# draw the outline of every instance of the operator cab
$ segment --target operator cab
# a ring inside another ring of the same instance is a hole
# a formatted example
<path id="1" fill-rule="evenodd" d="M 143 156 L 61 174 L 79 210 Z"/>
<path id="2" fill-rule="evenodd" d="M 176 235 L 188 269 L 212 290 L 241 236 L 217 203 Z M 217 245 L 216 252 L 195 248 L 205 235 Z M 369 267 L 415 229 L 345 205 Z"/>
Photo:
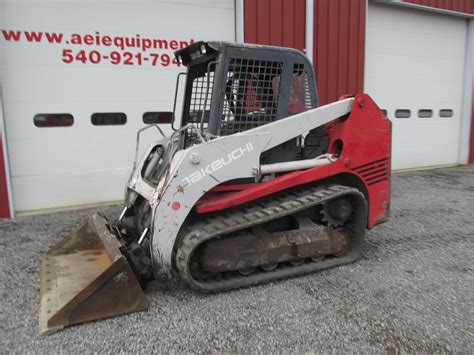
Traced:
<path id="1" fill-rule="evenodd" d="M 180 123 L 182 127 L 190 123 L 200 130 L 202 135 L 210 138 L 230 135 L 257 127 L 317 107 L 318 101 L 313 70 L 311 64 L 301 51 L 293 49 L 266 46 L 217 42 L 204 42 L 200 41 L 175 52 L 176 58 L 187 67 L 187 74 L 182 114 Z M 295 138 L 263 154 L 261 158 L 262 163 L 268 163 L 310 158 L 321 154 L 325 150 L 322 129 L 316 129 L 306 136 L 307 145 L 303 144 L 302 138 Z M 182 148 L 186 148 L 199 142 L 194 129 L 188 129 L 183 136 Z"/>

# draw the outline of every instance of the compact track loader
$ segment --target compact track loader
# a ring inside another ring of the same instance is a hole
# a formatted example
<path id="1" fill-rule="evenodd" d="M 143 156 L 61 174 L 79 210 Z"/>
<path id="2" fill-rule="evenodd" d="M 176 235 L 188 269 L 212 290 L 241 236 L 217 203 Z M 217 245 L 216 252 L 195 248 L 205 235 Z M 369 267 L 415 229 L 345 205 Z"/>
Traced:
<path id="1" fill-rule="evenodd" d="M 390 189 L 391 123 L 367 94 L 359 94 L 319 107 L 312 65 L 302 53 L 294 49 L 215 42 L 197 42 L 175 53 L 176 58 L 187 68 L 181 116 L 173 119 L 174 133 L 166 137 L 157 125 L 145 127 L 158 129 L 156 142 L 149 147 L 140 161 L 136 159 L 125 193 L 125 206 L 115 222 L 96 214 L 91 216 L 89 222 L 69 235 L 49 251 L 43 261 L 41 275 L 40 329 L 42 333 L 52 332 L 65 326 L 147 308 L 149 304 L 143 291 L 147 283 L 153 280 L 163 285 L 178 276 L 194 289 L 206 292 L 225 291 L 304 274 L 352 262 L 360 255 L 365 231 L 387 220 L 389 213 Z M 137 149 L 141 130 L 137 137 Z"/>

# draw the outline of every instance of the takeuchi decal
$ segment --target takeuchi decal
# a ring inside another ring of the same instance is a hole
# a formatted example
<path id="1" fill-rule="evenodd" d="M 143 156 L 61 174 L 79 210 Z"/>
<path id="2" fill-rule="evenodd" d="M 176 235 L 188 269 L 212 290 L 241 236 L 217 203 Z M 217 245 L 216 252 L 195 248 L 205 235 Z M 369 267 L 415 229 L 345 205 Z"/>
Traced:
<path id="1" fill-rule="evenodd" d="M 249 142 L 242 147 L 240 147 L 232 151 L 225 156 L 215 160 L 208 164 L 203 168 L 199 170 L 194 172 L 188 176 L 182 179 L 185 186 L 189 186 L 198 182 L 204 178 L 220 170 L 226 166 L 237 160 L 243 158 L 247 154 L 254 150 L 253 144 Z"/>
<path id="2" fill-rule="evenodd" d="M 2 39 L 6 42 L 23 42 L 29 44 L 62 45 L 61 58 L 62 62 L 66 64 L 104 64 L 134 66 L 160 66 L 165 67 L 182 65 L 172 56 L 172 51 L 185 47 L 193 43 L 195 39 L 184 40 L 157 38 L 153 38 L 136 34 L 132 36 L 116 36 L 102 33 L 98 31 L 91 33 L 81 34 L 77 33 L 67 34 L 60 32 L 29 31 L 19 30 L 1 29 Z"/>

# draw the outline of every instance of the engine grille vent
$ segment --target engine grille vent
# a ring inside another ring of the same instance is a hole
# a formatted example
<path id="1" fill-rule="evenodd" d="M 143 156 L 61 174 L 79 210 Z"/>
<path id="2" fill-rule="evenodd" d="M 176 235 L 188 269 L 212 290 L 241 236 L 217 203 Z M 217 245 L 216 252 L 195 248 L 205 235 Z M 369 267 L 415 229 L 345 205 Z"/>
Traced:
<path id="1" fill-rule="evenodd" d="M 352 170 L 361 176 L 369 186 L 384 181 L 388 180 L 390 173 L 390 163 L 389 158 L 384 158 L 379 160 L 378 160 L 353 168 Z"/>

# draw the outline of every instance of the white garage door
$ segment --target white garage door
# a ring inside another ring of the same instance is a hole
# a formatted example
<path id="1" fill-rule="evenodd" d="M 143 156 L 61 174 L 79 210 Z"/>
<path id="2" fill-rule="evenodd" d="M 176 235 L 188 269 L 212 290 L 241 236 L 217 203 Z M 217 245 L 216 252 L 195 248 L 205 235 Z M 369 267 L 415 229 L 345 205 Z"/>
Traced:
<path id="1" fill-rule="evenodd" d="M 176 75 L 185 70 L 173 61 L 173 51 L 195 40 L 234 40 L 234 0 L 185 0 L 174 2 L 161 0 L 144 2 L 92 2 L 70 1 L 64 3 L 45 1 L 33 2 L 7 2 L 2 8 L 0 19 L 0 73 L 4 102 L 8 144 L 11 169 L 14 207 L 16 211 L 32 210 L 119 200 L 123 198 L 124 185 L 129 174 L 135 150 L 135 132 L 145 126 L 143 116 L 145 112 L 172 111 Z M 60 127 L 40 127 L 52 124 Z M 169 134 L 170 128 L 167 124 L 164 128 Z M 60 116 L 52 116 L 48 114 L 67 114 Z"/>
<path id="2" fill-rule="evenodd" d="M 421 11 L 377 4 L 370 4 L 368 14 L 366 52 L 365 89 L 387 113 L 393 124 L 392 168 L 399 169 L 458 163 L 459 153 L 463 81 L 467 26 L 465 19 Z"/>

